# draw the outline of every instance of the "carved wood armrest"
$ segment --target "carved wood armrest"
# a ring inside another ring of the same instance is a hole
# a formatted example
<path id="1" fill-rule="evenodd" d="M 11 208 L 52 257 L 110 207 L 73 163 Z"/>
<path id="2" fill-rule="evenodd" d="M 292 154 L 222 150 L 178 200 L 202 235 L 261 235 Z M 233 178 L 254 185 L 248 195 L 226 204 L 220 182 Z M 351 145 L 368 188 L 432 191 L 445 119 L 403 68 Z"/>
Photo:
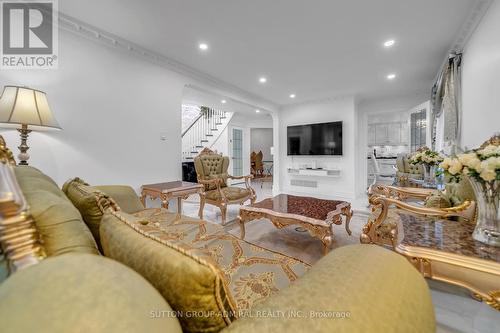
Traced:
<path id="1" fill-rule="evenodd" d="M 253 179 L 254 177 L 253 175 L 237 176 L 228 175 L 228 178 L 231 179 Z"/>
<path id="2" fill-rule="evenodd" d="M 252 194 L 255 194 L 255 192 L 253 188 L 251 186 L 250 182 L 254 177 L 253 175 L 237 176 L 228 175 L 228 179 L 243 179 L 245 180 L 245 184 L 246 188 L 252 192 Z"/>
<path id="3" fill-rule="evenodd" d="M 370 186 L 369 195 L 381 195 L 390 198 L 394 198 L 399 200 L 416 199 L 424 200 L 436 190 L 430 189 L 415 188 L 405 187 L 398 187 L 387 185 L 377 185 L 379 184 Z"/>
<path id="4" fill-rule="evenodd" d="M 199 179 L 202 177 L 198 177 L 198 183 L 202 184 L 203 185 L 216 185 L 217 188 L 216 188 L 222 198 L 225 198 L 221 190 L 221 184 L 223 183 L 223 179 L 222 178 L 218 178 L 207 180 Z M 206 191 L 205 188 L 204 191 Z"/>
<path id="5" fill-rule="evenodd" d="M 456 217 L 460 217 L 465 219 L 468 221 L 473 221 L 475 216 L 475 212 L 476 204 L 474 201 L 465 201 L 460 205 L 455 207 L 445 208 L 431 208 L 419 206 L 412 205 L 394 198 L 390 198 L 382 196 L 379 196 L 378 199 L 373 201 L 383 200 L 386 204 L 384 206 L 388 207 L 392 204 L 398 208 L 406 211 L 420 215 L 438 217 L 443 218 Z"/>
<path id="6" fill-rule="evenodd" d="M 395 248 L 397 240 L 398 231 L 396 226 L 390 226 L 391 230 L 387 233 L 380 233 L 381 227 L 386 220 L 389 208 L 392 204 L 397 208 L 419 215 L 443 218 L 456 217 L 460 217 L 470 221 L 474 221 L 476 213 L 476 203 L 473 201 L 466 201 L 459 206 L 448 208 L 430 208 L 415 206 L 399 200 L 381 195 L 371 195 L 369 201 L 372 206 L 373 217 L 369 219 L 363 230 L 360 240 L 363 243 L 373 243 L 381 245 L 391 245 Z M 374 214 L 379 210 L 379 214 Z"/>

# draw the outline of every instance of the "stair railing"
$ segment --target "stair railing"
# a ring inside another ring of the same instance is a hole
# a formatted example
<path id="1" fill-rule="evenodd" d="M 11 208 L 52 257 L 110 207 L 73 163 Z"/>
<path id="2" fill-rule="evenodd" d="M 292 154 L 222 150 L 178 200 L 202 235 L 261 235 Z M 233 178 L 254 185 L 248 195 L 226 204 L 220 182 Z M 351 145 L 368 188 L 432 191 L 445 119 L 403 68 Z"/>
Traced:
<path id="1" fill-rule="evenodd" d="M 191 158 L 193 154 L 196 154 L 209 142 L 208 137 L 212 137 L 214 132 L 218 130 L 218 126 L 222 124 L 222 120 L 226 118 L 226 113 L 227 112 L 206 107 L 201 107 L 200 113 L 190 125 L 182 132 L 181 137 L 183 141 L 182 152 L 184 158 Z"/>

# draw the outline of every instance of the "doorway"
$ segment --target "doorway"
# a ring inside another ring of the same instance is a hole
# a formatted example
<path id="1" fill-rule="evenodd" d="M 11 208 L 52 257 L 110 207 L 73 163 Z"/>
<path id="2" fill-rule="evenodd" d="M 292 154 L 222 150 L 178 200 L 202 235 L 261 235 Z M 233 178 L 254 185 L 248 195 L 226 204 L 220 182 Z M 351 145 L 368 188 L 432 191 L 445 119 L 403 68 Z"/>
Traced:
<path id="1" fill-rule="evenodd" d="M 243 176 L 243 131 L 241 128 L 237 128 L 233 127 L 231 133 L 232 139 L 231 137 L 232 148 L 231 153 L 232 151 L 232 175 L 237 176 Z"/>

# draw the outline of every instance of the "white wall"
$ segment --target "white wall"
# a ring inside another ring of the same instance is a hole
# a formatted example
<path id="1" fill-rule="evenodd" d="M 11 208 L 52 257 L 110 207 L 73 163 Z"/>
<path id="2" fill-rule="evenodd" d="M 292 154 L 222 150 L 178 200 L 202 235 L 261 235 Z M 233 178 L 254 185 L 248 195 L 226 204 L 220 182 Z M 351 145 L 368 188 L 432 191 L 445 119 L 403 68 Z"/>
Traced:
<path id="1" fill-rule="evenodd" d="M 279 150 L 280 162 L 279 166 L 280 190 L 284 193 L 309 195 L 327 198 L 342 198 L 351 199 L 356 196 L 356 185 L 355 175 L 358 167 L 355 162 L 356 148 L 356 136 L 357 119 L 355 108 L 355 102 L 353 97 L 342 97 L 327 103 L 309 104 L 303 104 L 287 107 L 279 112 Z M 316 157 L 302 156 L 287 156 L 287 126 L 314 123 L 328 122 L 343 121 L 343 156 L 320 156 Z M 314 160 L 316 161 L 316 166 L 328 169 L 333 168 L 341 168 L 341 178 L 313 178 L 319 182 L 317 188 L 298 187 L 290 185 L 291 176 L 287 172 L 288 168 L 309 164 Z"/>
<path id="2" fill-rule="evenodd" d="M 203 85 L 195 80 L 176 73 L 119 50 L 100 44 L 64 30 L 60 30 L 59 53 L 60 64 L 58 70 L 1 70 L 0 75 L 0 86 L 11 84 L 29 86 L 46 92 L 52 109 L 63 130 L 59 132 L 32 133 L 29 140 L 31 158 L 30 164 L 41 169 L 60 184 L 71 177 L 79 176 L 92 184 L 111 184 L 126 183 L 138 189 L 141 184 L 179 179 L 181 175 L 181 104 L 184 86 L 192 83 Z M 0 133 L 5 136 L 9 146 L 16 152 L 19 139 L 17 132 L 0 129 Z M 238 97 L 226 92 L 224 96 Z M 159 140 L 162 135 L 166 137 L 165 141 Z"/>
<path id="3" fill-rule="evenodd" d="M 266 161 L 274 160 L 270 150 L 273 145 L 273 128 L 250 128 L 251 138 L 251 152 L 253 151 L 257 152 L 262 151 L 263 155 L 263 160 Z"/>
<path id="4" fill-rule="evenodd" d="M 463 56 L 462 86 L 463 90 L 462 108 L 463 106 L 462 136 L 461 145 L 470 148 L 474 148 L 480 145 L 494 133 L 500 131 L 500 6 L 500 1 L 494 1 L 478 27 L 467 44 Z"/>

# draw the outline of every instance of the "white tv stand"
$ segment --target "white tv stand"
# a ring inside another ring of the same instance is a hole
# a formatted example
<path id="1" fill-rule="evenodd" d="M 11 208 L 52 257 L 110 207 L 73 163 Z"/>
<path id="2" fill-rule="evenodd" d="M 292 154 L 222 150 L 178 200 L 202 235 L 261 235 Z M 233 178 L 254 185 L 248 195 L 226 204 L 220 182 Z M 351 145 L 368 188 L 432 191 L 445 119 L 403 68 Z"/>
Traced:
<path id="1" fill-rule="evenodd" d="M 304 168 L 296 169 L 288 168 L 288 172 L 290 175 L 297 176 L 318 177 L 332 177 L 336 178 L 340 177 L 341 170 L 339 169 L 317 169 L 319 168 L 313 169 Z"/>

